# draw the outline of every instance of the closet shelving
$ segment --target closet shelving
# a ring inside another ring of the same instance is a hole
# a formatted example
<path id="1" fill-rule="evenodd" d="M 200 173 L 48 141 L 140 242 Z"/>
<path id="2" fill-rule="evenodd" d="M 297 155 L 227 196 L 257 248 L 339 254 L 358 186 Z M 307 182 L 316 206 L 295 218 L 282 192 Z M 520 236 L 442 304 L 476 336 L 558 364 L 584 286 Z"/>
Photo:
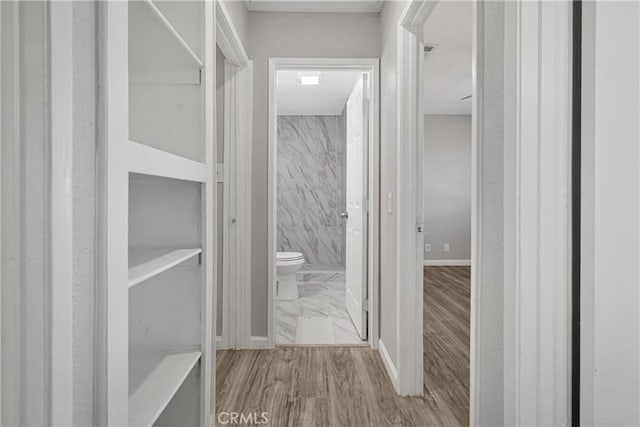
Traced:
<path id="1" fill-rule="evenodd" d="M 107 361 L 107 424 L 112 425 L 149 426 L 156 425 L 211 425 L 213 311 L 215 302 L 212 291 L 215 200 L 213 133 L 213 72 L 215 68 L 214 5 L 204 0 L 173 1 L 131 0 L 127 2 L 106 2 L 107 30 L 107 99 L 120 101 L 121 105 L 114 104 L 107 122 L 108 148 L 108 204 L 107 229 L 108 277 L 107 342 L 109 357 Z M 125 73 L 113 64 L 125 67 Z"/>
<path id="2" fill-rule="evenodd" d="M 132 287 L 166 271 L 202 253 L 202 248 L 162 249 L 143 249 L 130 247 L 129 252 L 129 281 L 128 286 Z"/>
<path id="3" fill-rule="evenodd" d="M 167 406 L 184 381 L 201 357 L 201 351 L 171 353 L 170 351 L 135 349 L 130 352 L 129 359 L 130 367 L 129 386 L 130 390 L 129 405 L 136 410 L 130 410 L 129 419 L 129 425 L 153 425 Z"/>
<path id="4" fill-rule="evenodd" d="M 207 176 L 207 166 L 203 163 L 198 162 L 170 153 L 129 140 L 128 146 L 129 170 L 134 173 L 200 182 L 206 182 Z"/>

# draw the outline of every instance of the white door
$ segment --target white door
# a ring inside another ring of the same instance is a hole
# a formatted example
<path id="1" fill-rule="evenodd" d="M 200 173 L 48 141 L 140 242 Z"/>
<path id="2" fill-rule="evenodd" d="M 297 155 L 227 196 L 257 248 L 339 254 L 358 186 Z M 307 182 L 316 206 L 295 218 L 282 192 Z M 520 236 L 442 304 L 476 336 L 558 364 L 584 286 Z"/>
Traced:
<path id="1" fill-rule="evenodd" d="M 367 296 L 366 256 L 367 250 L 367 204 L 366 197 L 367 169 L 366 164 L 368 140 L 368 121 L 367 82 L 366 75 L 362 75 L 348 99 L 346 126 L 347 130 L 346 153 L 346 213 L 342 213 L 346 220 L 346 308 L 362 340 L 367 339 L 367 308 L 366 304 Z"/>

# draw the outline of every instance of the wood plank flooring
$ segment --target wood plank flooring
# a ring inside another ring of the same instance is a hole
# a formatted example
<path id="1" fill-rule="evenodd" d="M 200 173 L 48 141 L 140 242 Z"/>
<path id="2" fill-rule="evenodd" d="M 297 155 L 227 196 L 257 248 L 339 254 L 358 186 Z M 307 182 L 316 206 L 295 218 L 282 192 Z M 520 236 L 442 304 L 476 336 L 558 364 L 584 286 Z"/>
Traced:
<path id="1" fill-rule="evenodd" d="M 425 267 L 424 292 L 424 368 L 425 388 L 445 407 L 450 411 L 460 425 L 469 425 L 469 397 L 470 295 L 470 267 Z"/>
<path id="2" fill-rule="evenodd" d="M 387 376 L 379 354 L 367 347 L 278 347 L 272 350 L 219 351 L 217 358 L 217 412 L 236 412 L 246 414 L 268 412 L 269 425 L 278 426 L 432 426 L 468 425 L 469 319 L 469 267 L 427 267 L 425 277 L 425 395 L 421 397 L 398 397 Z"/>

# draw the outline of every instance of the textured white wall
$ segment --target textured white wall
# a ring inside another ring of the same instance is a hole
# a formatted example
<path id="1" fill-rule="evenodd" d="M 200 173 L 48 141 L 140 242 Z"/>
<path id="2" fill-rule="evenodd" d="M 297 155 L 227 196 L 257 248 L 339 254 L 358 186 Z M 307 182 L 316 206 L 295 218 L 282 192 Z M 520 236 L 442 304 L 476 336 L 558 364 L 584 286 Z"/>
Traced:
<path id="1" fill-rule="evenodd" d="M 74 84 L 73 97 L 73 377 L 73 425 L 94 425 L 94 364 L 95 288 L 96 266 L 95 262 L 96 228 L 96 186 L 97 84 L 97 8 L 95 2 L 73 2 L 73 80 Z"/>
<path id="2" fill-rule="evenodd" d="M 252 12 L 249 18 L 249 55 L 254 64 L 253 148 L 252 203 L 252 241 L 251 336 L 267 336 L 267 278 L 268 264 L 267 255 L 268 205 L 267 200 L 268 144 L 268 59 L 272 57 L 351 58 L 379 58 L 378 14 L 288 13 L 270 13 Z"/>
<path id="3" fill-rule="evenodd" d="M 583 25 L 583 135 L 582 230 L 581 325 L 581 425 L 640 425 L 640 270 L 640 174 L 640 125 L 640 5 L 636 2 L 585 2 Z"/>
<path id="4" fill-rule="evenodd" d="M 431 252 L 424 252 L 424 260 L 471 260 L 471 115 L 426 115 L 424 125 L 424 207 L 425 243 L 431 244 Z M 444 252 L 444 243 L 450 243 L 450 252 Z"/>
<path id="5" fill-rule="evenodd" d="M 484 32 L 479 35 L 483 48 L 483 62 L 476 65 L 483 68 L 482 80 L 477 83 L 483 94 L 481 127 L 482 151 L 478 153 L 478 160 L 482 165 L 482 173 L 480 177 L 480 221 L 478 238 L 482 253 L 481 265 L 475 266 L 478 275 L 475 281 L 483 287 L 474 291 L 476 309 L 481 313 L 482 329 L 477 331 L 472 368 L 477 371 L 475 388 L 478 419 L 478 425 L 502 425 L 504 421 L 504 357 L 504 319 L 505 315 L 503 302 L 504 284 L 504 186 L 515 179 L 515 175 L 507 176 L 504 170 L 504 151 L 509 145 L 504 138 L 505 93 L 505 3 L 493 0 L 478 3 L 484 22 Z"/>

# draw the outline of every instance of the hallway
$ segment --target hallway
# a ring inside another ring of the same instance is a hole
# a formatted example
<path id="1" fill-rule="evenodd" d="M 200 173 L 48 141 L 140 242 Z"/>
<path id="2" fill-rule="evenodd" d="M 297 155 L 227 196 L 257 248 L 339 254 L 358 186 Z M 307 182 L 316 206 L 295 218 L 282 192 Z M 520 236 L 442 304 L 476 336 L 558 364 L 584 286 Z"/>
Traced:
<path id="1" fill-rule="evenodd" d="M 405 425 L 423 426 L 440 425 L 468 425 L 469 323 L 469 267 L 426 267 L 425 272 L 425 377 L 427 381 L 424 397 L 398 397 L 395 392 L 377 352 L 365 347 L 279 347 L 274 350 L 219 351 L 217 359 L 217 412 L 268 413 L 271 425 L 282 426 L 314 425 L 327 426 L 373 425 L 378 426 Z"/>

